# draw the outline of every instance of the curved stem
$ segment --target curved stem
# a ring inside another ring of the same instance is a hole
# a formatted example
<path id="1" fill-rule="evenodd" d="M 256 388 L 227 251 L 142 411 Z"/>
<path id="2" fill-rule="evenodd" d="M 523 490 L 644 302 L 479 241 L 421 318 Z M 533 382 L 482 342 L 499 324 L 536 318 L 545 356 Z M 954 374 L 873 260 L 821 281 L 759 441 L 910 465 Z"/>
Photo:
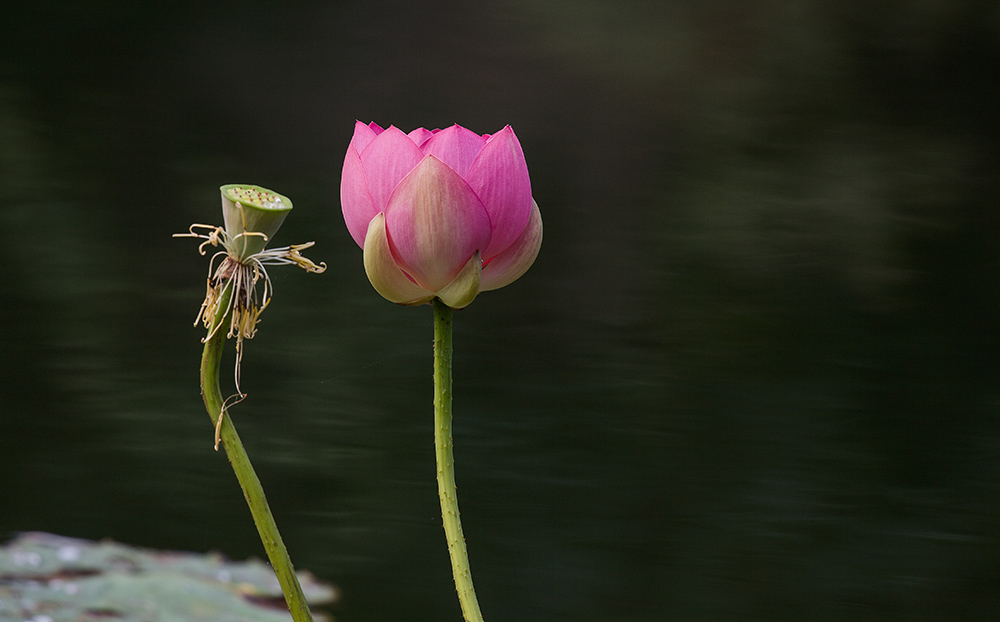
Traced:
<path id="1" fill-rule="evenodd" d="M 465 541 L 460 520 L 455 480 L 452 435 L 452 310 L 439 299 L 434 299 L 434 385 L 435 441 L 438 488 L 444 526 L 453 569 L 453 575 L 464 618 L 468 622 L 484 622 L 475 593 Z"/>
<path id="2" fill-rule="evenodd" d="M 286 548 L 279 533 L 265 496 L 262 486 L 251 464 L 245 449 L 232 422 L 231 416 L 224 416 L 220 431 L 220 437 L 232 467 L 238 479 L 270 561 L 280 585 L 294 622 L 312 622 L 313 620 L 300 584 L 296 576 Z M 216 426 L 224 405 L 219 383 L 219 367 L 227 331 L 223 325 L 210 338 L 206 339 L 201 364 L 201 385 L 204 402 L 212 423 Z M 231 293 L 231 287 L 222 294 L 219 307 L 221 311 L 214 321 L 213 327 L 229 319 L 230 315 L 225 313 Z"/>

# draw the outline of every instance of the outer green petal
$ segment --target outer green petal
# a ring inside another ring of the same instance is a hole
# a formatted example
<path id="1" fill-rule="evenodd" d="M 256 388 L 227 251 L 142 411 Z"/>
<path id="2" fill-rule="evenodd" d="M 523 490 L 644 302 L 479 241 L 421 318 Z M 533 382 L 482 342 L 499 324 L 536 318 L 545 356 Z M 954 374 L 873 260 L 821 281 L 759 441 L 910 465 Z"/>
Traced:
<path id="1" fill-rule="evenodd" d="M 244 259 L 263 250 L 266 244 L 275 234 L 292 208 L 292 203 L 287 197 L 258 186 L 246 184 L 228 184 L 220 187 L 226 232 L 234 242 L 234 250 L 240 258 Z"/>
<path id="2" fill-rule="evenodd" d="M 527 271 L 536 259 L 542 240 L 543 227 L 539 209 L 536 203 L 532 199 L 532 212 L 527 224 L 516 241 L 507 249 L 492 260 L 482 271 L 481 291 L 487 291 L 497 289 L 515 281 Z"/>
<path id="3" fill-rule="evenodd" d="M 385 298 L 397 304 L 412 305 L 428 302 L 434 298 L 434 294 L 414 284 L 398 266 L 393 258 L 389 247 L 385 224 L 385 213 L 379 213 L 370 222 L 365 239 L 363 256 L 366 273 L 375 290 Z"/>
<path id="4" fill-rule="evenodd" d="M 465 307 L 473 301 L 480 290 L 480 279 L 482 268 L 480 254 L 477 250 L 453 281 L 437 293 L 438 297 L 448 306 L 454 309 L 459 309 Z"/>

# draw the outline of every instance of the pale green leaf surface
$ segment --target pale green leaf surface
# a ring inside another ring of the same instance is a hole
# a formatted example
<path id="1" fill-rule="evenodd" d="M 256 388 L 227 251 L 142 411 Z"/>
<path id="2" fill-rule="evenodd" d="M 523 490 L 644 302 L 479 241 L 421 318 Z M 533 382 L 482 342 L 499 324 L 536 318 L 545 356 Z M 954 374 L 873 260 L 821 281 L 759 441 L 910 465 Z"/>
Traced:
<path id="1" fill-rule="evenodd" d="M 259 560 L 235 562 L 218 555 L 141 549 L 110 541 L 95 542 L 36 532 L 22 534 L 0 548 L 0 622 L 72 622 L 113 619 L 117 621 L 196 622 L 200 620 L 254 622 L 280 622 L 290 620 L 276 579 L 270 567 Z M 338 591 L 334 586 L 320 582 L 307 572 L 298 572 L 307 600 L 313 605 L 330 604 L 338 598 Z"/>

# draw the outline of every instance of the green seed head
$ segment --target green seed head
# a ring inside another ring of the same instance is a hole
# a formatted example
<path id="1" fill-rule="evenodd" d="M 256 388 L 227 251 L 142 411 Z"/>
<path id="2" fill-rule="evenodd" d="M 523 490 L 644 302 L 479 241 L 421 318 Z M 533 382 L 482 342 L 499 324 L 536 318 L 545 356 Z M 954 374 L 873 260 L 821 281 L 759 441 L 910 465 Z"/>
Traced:
<path id="1" fill-rule="evenodd" d="M 255 185 L 239 184 L 221 185 L 222 202 L 226 232 L 234 242 L 234 250 L 242 261 L 263 250 L 266 244 L 275 234 L 292 208 L 292 203 L 287 197 Z"/>

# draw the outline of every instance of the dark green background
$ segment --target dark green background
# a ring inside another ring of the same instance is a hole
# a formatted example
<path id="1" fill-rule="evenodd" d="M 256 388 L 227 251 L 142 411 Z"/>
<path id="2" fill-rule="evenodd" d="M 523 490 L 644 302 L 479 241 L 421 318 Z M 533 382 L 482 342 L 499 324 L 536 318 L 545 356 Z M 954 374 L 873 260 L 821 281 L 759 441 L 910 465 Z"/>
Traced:
<path id="1" fill-rule="evenodd" d="M 460 124 L 486 134 L 511 123 L 523 145 L 546 229 L 539 260 L 522 279 L 456 313 L 456 449 L 463 518 L 482 607 L 488 621 L 986 620 L 1000 616 L 1000 396 L 997 384 L 1000 294 L 1000 10 L 995 2 L 502 1 L 205 3 L 59 2 L 6 7 L 0 69 L 0 538 L 25 529 L 244 557 L 263 554 L 252 522 L 199 399 L 197 373 L 202 331 L 191 326 L 203 293 L 206 264 L 191 240 L 170 239 L 193 222 L 220 223 L 219 184 L 252 182 L 288 195 L 296 205 L 275 243 L 317 242 L 309 256 L 330 266 L 318 277 L 290 268 L 271 271 L 277 294 L 243 360 L 244 402 L 233 412 L 296 564 L 342 586 L 343 602 L 332 610 L 341 622 L 460 620 L 436 501 L 431 426 L 431 309 L 395 307 L 373 292 L 340 215 L 338 178 L 355 119 L 410 129 Z"/>

